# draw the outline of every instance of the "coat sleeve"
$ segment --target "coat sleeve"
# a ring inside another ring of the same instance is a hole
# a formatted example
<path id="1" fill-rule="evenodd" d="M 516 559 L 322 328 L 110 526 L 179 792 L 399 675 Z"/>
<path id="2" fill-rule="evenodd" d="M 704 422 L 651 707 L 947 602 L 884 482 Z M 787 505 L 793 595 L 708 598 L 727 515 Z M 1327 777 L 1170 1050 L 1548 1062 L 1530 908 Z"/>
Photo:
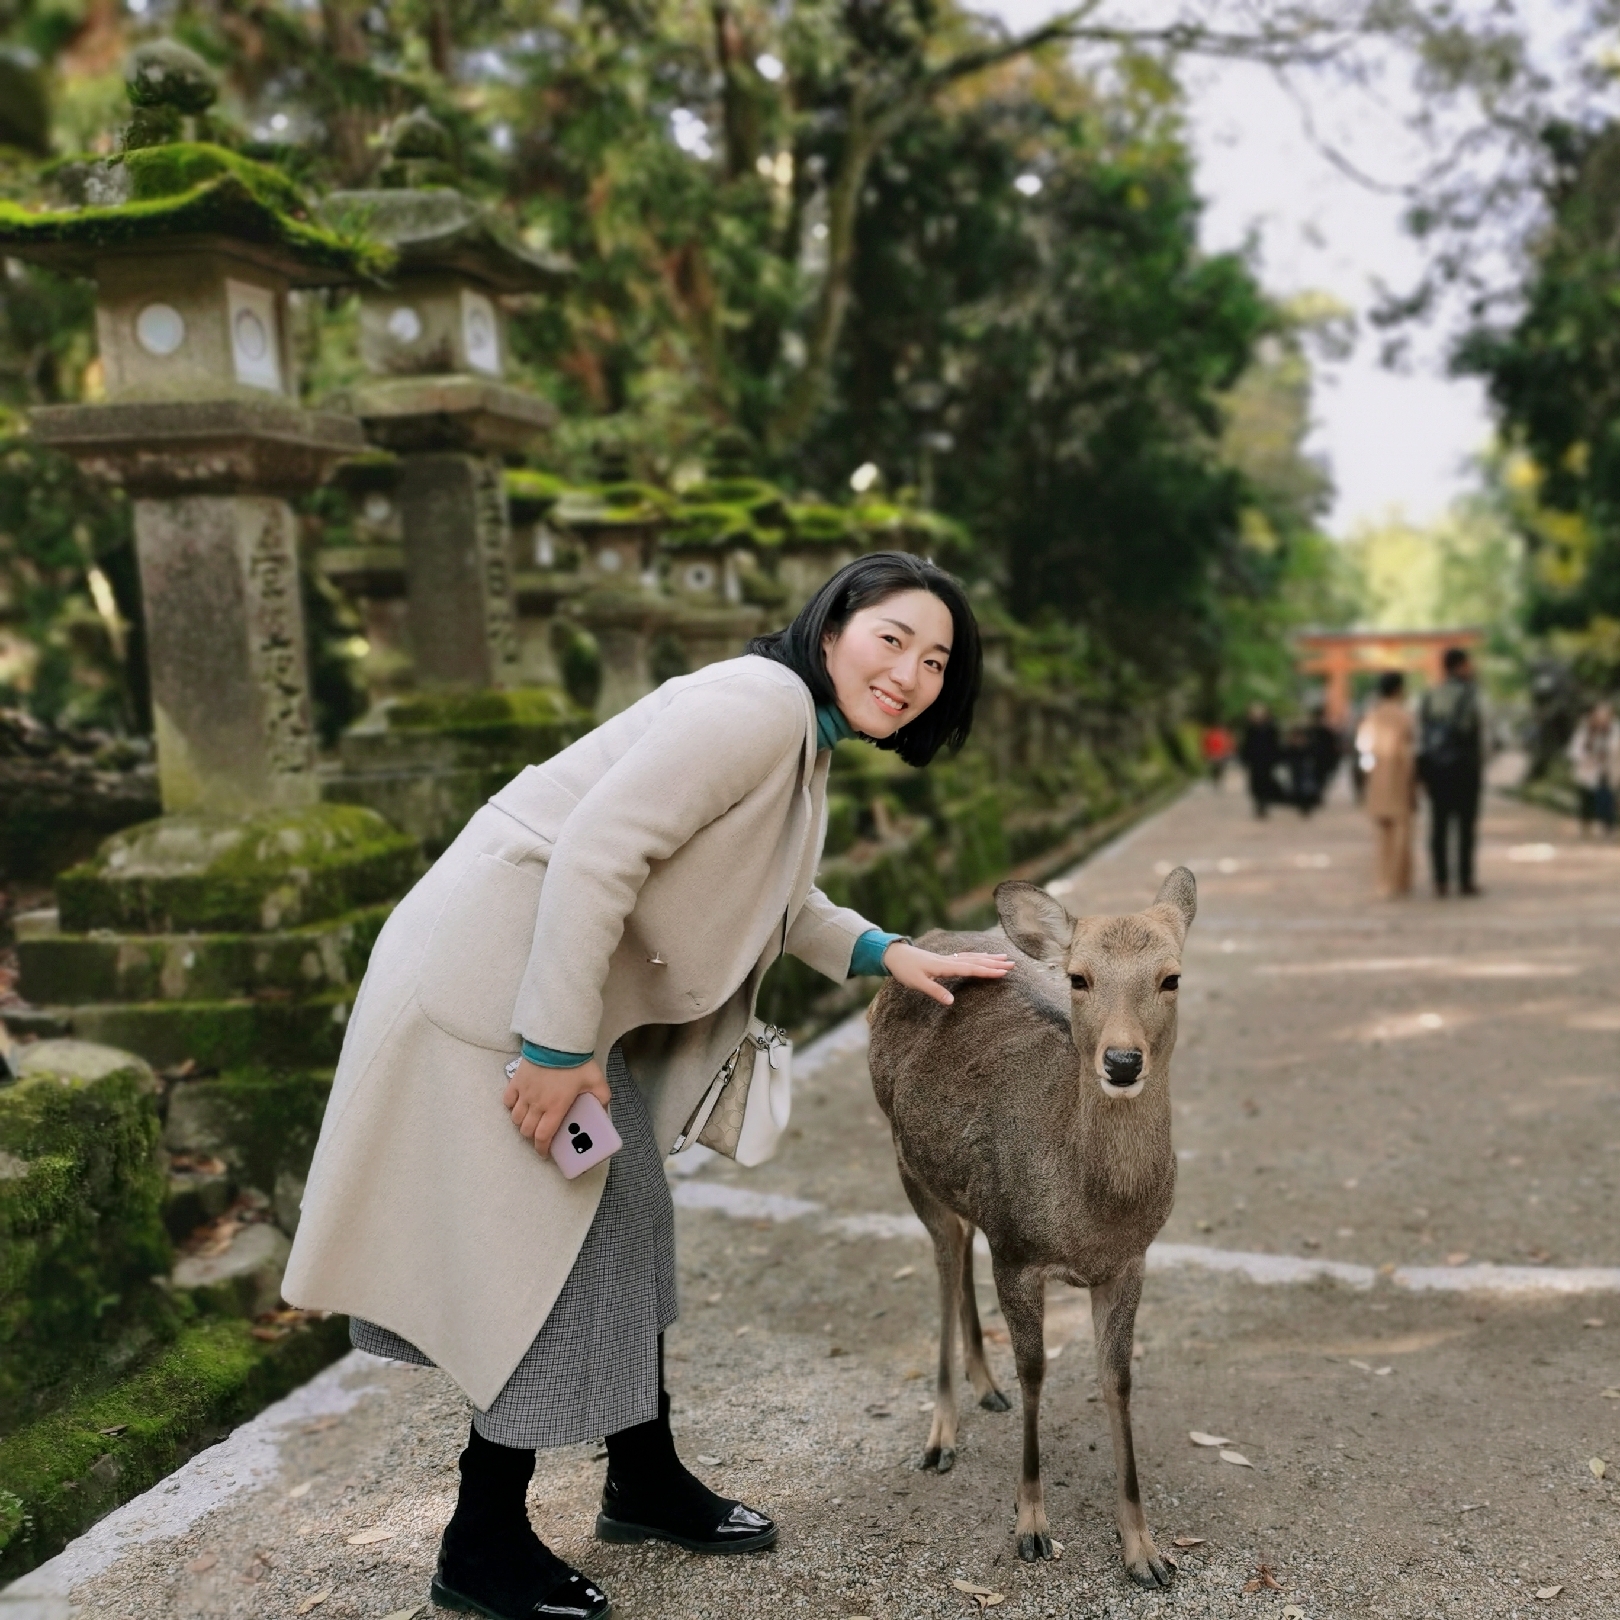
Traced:
<path id="1" fill-rule="evenodd" d="M 875 927 L 854 910 L 837 906 L 817 887 L 812 886 L 786 937 L 786 950 L 827 977 L 839 982 L 847 979 L 856 942 Z"/>
<path id="2" fill-rule="evenodd" d="M 527 966 L 514 1005 L 512 1031 L 542 1045 L 569 1052 L 593 1050 L 602 1016 L 602 993 L 613 953 L 653 863 L 669 859 L 693 836 L 759 786 L 785 758 L 804 747 L 803 707 L 792 692 L 734 678 L 681 692 L 578 802 L 559 832 L 548 862 Z"/>

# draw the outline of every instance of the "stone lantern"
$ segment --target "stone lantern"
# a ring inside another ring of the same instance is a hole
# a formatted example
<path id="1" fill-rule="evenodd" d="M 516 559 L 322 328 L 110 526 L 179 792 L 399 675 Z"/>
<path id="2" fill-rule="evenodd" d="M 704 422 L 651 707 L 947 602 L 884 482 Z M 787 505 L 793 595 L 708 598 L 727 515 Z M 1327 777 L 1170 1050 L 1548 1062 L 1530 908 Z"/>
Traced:
<path id="1" fill-rule="evenodd" d="M 287 496 L 312 488 L 364 441 L 353 418 L 301 407 L 288 321 L 289 290 L 352 280 L 376 261 L 364 246 L 311 224 L 298 192 L 280 173 L 205 142 L 167 142 L 65 167 L 58 178 L 74 206 L 42 212 L 0 203 L 0 253 L 94 280 L 104 402 L 41 408 L 31 413 L 34 439 L 72 455 L 91 474 L 126 487 L 133 499 L 164 809 L 242 810 L 313 803 L 317 797 L 294 518 Z M 158 43 L 132 58 L 129 81 L 139 131 L 173 127 L 206 108 L 215 91 L 204 63 L 178 47 Z"/>
<path id="2" fill-rule="evenodd" d="M 359 349 L 370 378 L 341 401 L 361 419 L 372 442 L 401 456 L 398 490 L 412 647 L 419 686 L 471 690 L 522 684 L 510 525 L 501 456 L 530 448 L 555 417 L 548 403 L 506 383 L 507 323 L 503 297 L 559 289 L 570 270 L 566 261 L 526 246 L 512 231 L 449 184 L 448 136 L 428 115 L 418 112 L 398 125 L 379 189 L 334 193 L 322 203 L 321 216 L 335 229 L 359 232 L 389 245 L 398 257 L 386 281 L 361 288 Z"/>
<path id="3" fill-rule="evenodd" d="M 419 868 L 418 845 L 367 808 L 319 803 L 292 495 L 307 492 L 366 442 L 354 418 L 301 407 L 288 319 L 289 291 L 351 281 L 387 269 L 387 250 L 316 224 L 283 174 L 199 138 L 215 88 L 206 65 L 184 48 L 156 41 L 135 52 L 126 77 L 137 114 L 118 154 L 59 169 L 70 206 L 38 211 L 0 202 L 0 253 L 94 280 L 104 400 L 31 412 L 33 436 L 132 495 L 164 815 L 110 837 L 91 859 L 56 876 L 55 906 L 17 919 L 20 986 L 36 1030 L 126 1047 L 156 1064 L 202 1069 L 169 1091 L 164 1144 L 175 1153 L 220 1155 L 227 1177 L 290 1228 L 343 1030 L 372 939 Z M 232 1122 L 259 1121 L 251 1148 Z"/>

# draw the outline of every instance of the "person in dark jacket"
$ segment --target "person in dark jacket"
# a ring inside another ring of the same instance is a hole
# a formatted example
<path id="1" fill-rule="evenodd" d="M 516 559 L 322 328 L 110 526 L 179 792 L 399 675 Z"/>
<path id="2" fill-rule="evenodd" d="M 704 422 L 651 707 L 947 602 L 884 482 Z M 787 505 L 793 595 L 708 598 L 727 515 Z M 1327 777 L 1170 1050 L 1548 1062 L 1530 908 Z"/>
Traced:
<path id="1" fill-rule="evenodd" d="M 1265 817 L 1270 804 L 1278 797 L 1275 779 L 1275 770 L 1281 754 L 1278 727 L 1267 706 L 1261 702 L 1250 706 L 1239 754 L 1247 772 L 1256 817 Z"/>
<path id="2" fill-rule="evenodd" d="M 1425 693 L 1420 706 L 1418 729 L 1418 772 L 1430 802 L 1430 854 L 1435 894 L 1444 897 L 1450 888 L 1450 846 L 1455 829 L 1457 891 L 1466 897 L 1479 894 L 1474 875 L 1475 831 L 1483 783 L 1484 759 L 1484 725 L 1470 658 L 1466 649 L 1454 647 L 1444 653 L 1445 681 Z"/>

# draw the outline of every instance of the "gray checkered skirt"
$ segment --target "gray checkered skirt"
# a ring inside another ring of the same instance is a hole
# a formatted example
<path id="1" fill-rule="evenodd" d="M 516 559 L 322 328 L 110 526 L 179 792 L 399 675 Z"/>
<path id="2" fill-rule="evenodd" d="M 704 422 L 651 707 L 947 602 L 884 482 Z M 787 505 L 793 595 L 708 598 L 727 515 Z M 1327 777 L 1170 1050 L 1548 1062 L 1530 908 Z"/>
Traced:
<path id="1" fill-rule="evenodd" d="M 619 1047 L 612 1048 L 605 1071 L 613 1095 L 612 1116 L 624 1146 L 611 1157 L 603 1197 L 573 1267 L 545 1323 L 488 1410 L 474 1412 L 473 1425 L 488 1441 L 523 1449 L 560 1446 L 597 1438 L 657 1417 L 659 1404 L 657 1337 L 678 1315 L 673 1207 L 649 1112 Z M 379 1325 L 353 1317 L 349 1332 L 353 1346 L 380 1356 L 423 1365 L 434 1364 L 415 1346 Z"/>

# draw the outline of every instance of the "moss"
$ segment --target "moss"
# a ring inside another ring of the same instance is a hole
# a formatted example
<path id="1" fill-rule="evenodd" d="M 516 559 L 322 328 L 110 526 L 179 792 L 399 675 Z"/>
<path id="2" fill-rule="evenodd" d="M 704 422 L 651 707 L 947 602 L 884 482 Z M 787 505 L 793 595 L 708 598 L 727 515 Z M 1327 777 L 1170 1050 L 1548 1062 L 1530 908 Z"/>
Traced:
<path id="1" fill-rule="evenodd" d="M 69 1015 L 72 1031 L 79 1037 L 136 1051 L 156 1065 L 167 1067 L 190 1059 L 206 1067 L 228 1069 L 259 1065 L 280 1070 L 335 1067 L 353 997 L 348 994 L 326 994 L 302 999 L 240 999 L 211 1002 L 157 1002 L 91 1005 L 73 1009 Z"/>
<path id="2" fill-rule="evenodd" d="M 325 805 L 296 810 L 266 812 L 247 820 L 203 813 L 166 816 L 118 834 L 105 842 L 95 858 L 60 875 L 56 888 L 63 930 L 76 934 L 99 928 L 145 932 L 259 932 L 319 921 L 398 896 L 413 882 L 419 865 L 415 844 L 374 813 L 358 806 Z"/>
<path id="3" fill-rule="evenodd" d="M 397 700 L 386 711 L 388 730 L 430 729 L 490 736 L 494 734 L 563 726 L 590 725 L 590 721 L 558 688 L 546 687 L 464 693 L 425 694 Z"/>
<path id="4" fill-rule="evenodd" d="M 278 171 L 211 144 L 178 142 L 126 152 L 114 158 L 58 168 L 58 179 L 77 188 L 90 205 L 66 210 L 38 211 L 0 200 L 0 247 L 21 257 L 36 256 L 77 273 L 90 273 L 97 258 L 124 247 L 146 246 L 167 236 L 226 235 L 282 247 L 306 265 L 345 276 L 381 277 L 393 266 L 394 254 L 385 244 L 309 223 L 301 194 Z"/>
<path id="5" fill-rule="evenodd" d="M 273 1195 L 279 1178 L 286 1173 L 302 1183 L 308 1171 L 331 1086 L 331 1072 L 280 1073 L 246 1069 L 211 1079 L 182 1081 L 171 1090 L 165 1140 L 170 1150 L 217 1155 L 230 1167 L 237 1182 Z"/>
<path id="6" fill-rule="evenodd" d="M 20 941 L 18 948 L 23 994 L 36 1005 L 79 1005 L 96 1002 L 219 1000 L 247 994 L 311 994 L 358 984 L 372 945 L 393 906 L 386 901 L 318 924 L 267 934 L 228 933 L 160 935 L 56 934 Z"/>
<path id="7" fill-rule="evenodd" d="M 531 469 L 508 469 L 505 474 L 505 486 L 512 517 L 516 521 L 533 521 L 549 513 L 569 490 L 567 482 L 555 475 Z"/>
<path id="8" fill-rule="evenodd" d="M 56 1552 L 111 1509 L 153 1485 L 189 1457 L 347 1351 L 347 1319 L 333 1318 L 305 1326 L 270 1344 L 256 1340 L 247 1322 L 223 1320 L 188 1328 L 146 1367 L 0 1440 L 0 1580 L 14 1579 Z"/>
<path id="9" fill-rule="evenodd" d="M 790 513 L 793 538 L 796 542 L 833 545 L 850 543 L 855 537 L 855 529 L 850 510 L 820 503 L 799 503 L 792 507 Z"/>
<path id="10" fill-rule="evenodd" d="M 173 1329 L 172 1309 L 150 1280 L 168 1269 L 171 1248 L 161 1219 L 166 1186 L 157 1151 L 161 1127 L 150 1070 L 132 1059 L 89 1080 L 36 1061 L 26 1077 L 0 1091 L 0 1429 L 8 1428 L 48 1389 L 87 1365 L 122 1356 Z"/>

